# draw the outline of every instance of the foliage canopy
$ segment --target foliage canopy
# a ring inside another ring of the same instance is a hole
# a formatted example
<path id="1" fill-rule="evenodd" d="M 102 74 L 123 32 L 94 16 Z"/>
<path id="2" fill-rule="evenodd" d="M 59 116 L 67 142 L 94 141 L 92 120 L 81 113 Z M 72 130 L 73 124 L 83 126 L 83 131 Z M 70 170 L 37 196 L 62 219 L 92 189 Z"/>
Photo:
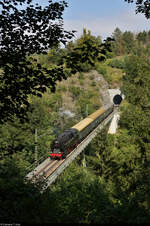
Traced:
<path id="1" fill-rule="evenodd" d="M 66 75 L 63 66 L 48 68 L 43 67 L 32 57 L 34 53 L 46 53 L 49 48 L 51 48 L 61 42 L 65 44 L 68 39 L 72 38 L 74 32 L 68 32 L 63 29 L 63 22 L 62 15 L 67 3 L 64 1 L 54 3 L 50 0 L 48 2 L 49 4 L 43 8 L 37 4 L 31 4 L 33 0 L 2 0 L 0 3 L 1 8 L 0 17 L 0 67 L 2 70 L 0 77 L 0 100 L 1 98 L 0 110 L 1 114 L 0 119 L 0 124 L 15 115 L 21 118 L 24 118 L 29 105 L 28 100 L 28 94 L 39 95 L 46 91 L 46 87 L 50 87 L 52 91 L 55 91 L 55 87 L 56 81 L 66 77 Z"/>
<path id="2" fill-rule="evenodd" d="M 114 40 L 111 38 L 107 38 L 102 44 L 101 38 L 100 36 L 96 37 L 92 35 L 90 31 L 87 32 L 86 29 L 83 29 L 83 34 L 75 43 L 71 43 L 71 45 L 69 45 L 70 51 L 67 55 L 66 58 L 66 66 L 69 68 L 71 68 L 71 72 L 74 73 L 78 71 L 87 71 L 93 67 L 95 66 L 96 61 L 102 61 L 106 59 L 106 56 L 107 52 L 111 52 L 111 42 Z"/>
<path id="3" fill-rule="evenodd" d="M 49 89 L 45 95 L 41 98 L 30 96 L 30 106 L 28 114 L 29 122 L 22 124 L 17 120 L 13 123 L 7 122 L 0 129 L 0 147 L 1 151 L 0 160 L 0 188 L 2 196 L 0 200 L 1 210 L 0 218 L 1 222 L 12 223 L 13 221 L 31 223 L 52 223 L 61 222 L 70 223 L 74 222 L 85 223 L 148 223 L 150 218 L 150 182 L 149 178 L 150 172 L 150 96 L 149 92 L 150 82 L 150 78 L 149 74 L 150 68 L 150 47 L 149 42 L 150 32 L 140 32 L 135 38 L 131 32 L 122 33 L 118 28 L 114 33 L 115 43 L 113 51 L 115 58 L 108 59 L 109 65 L 114 68 L 120 68 L 124 70 L 123 83 L 123 89 L 126 99 L 126 104 L 120 107 L 121 111 L 121 116 L 119 132 L 115 135 L 107 135 L 107 128 L 99 133 L 98 135 L 87 148 L 85 153 L 86 167 L 81 166 L 82 155 L 68 167 L 58 179 L 44 194 L 40 194 L 39 189 L 31 184 L 24 183 L 23 178 L 28 168 L 34 160 L 34 128 L 38 129 L 38 151 L 39 156 L 43 156 L 49 149 L 50 142 L 54 139 L 54 131 L 58 130 L 60 132 L 59 124 L 64 123 L 66 127 L 72 125 L 71 119 L 64 121 L 59 117 L 59 109 L 62 108 L 62 98 L 63 94 L 67 96 L 70 91 L 73 100 L 77 100 L 76 105 L 79 116 L 86 117 L 85 109 L 89 112 L 94 111 L 96 107 L 94 92 L 87 89 L 86 91 L 80 87 L 76 86 L 75 81 L 66 87 L 61 87 L 58 93 L 52 94 Z M 38 61 L 34 61 L 34 57 L 30 58 L 32 52 L 25 51 L 25 56 L 20 50 L 17 44 L 13 46 L 14 51 L 10 52 L 12 58 L 8 55 L 9 62 L 5 60 L 5 50 L 4 45 L 1 57 L 2 67 L 0 90 L 7 93 L 2 96 L 8 104 L 8 110 L 7 105 L 2 102 L 1 107 L 6 112 L 12 108 L 10 115 L 2 115 L 5 119 L 15 112 L 16 115 L 20 114 L 19 103 L 24 107 L 28 94 L 40 95 L 47 88 L 57 81 L 59 69 L 61 78 L 64 71 L 63 66 L 67 64 L 65 57 L 70 50 L 70 59 L 77 54 L 82 59 L 82 63 L 75 57 L 78 67 L 72 63 L 72 69 L 83 71 L 87 65 L 94 66 L 94 62 L 98 60 L 99 56 L 105 57 L 106 52 L 104 47 L 105 54 L 103 56 L 101 41 L 87 33 L 81 37 L 76 43 L 69 43 L 63 52 L 52 42 L 53 50 L 52 47 L 47 55 L 52 62 L 50 67 L 44 67 L 44 63 L 38 66 Z M 4 2 L 12 5 L 10 12 L 17 7 L 15 4 L 31 3 L 31 1 L 19 0 L 5 0 Z M 87 74 L 79 73 L 80 84 L 84 81 L 83 85 L 87 85 L 85 78 Z M 100 70 L 101 74 L 106 75 L 107 71 L 102 64 Z M 30 88 L 30 92 L 25 90 L 25 84 Z M 12 88 L 19 96 L 13 96 Z M 19 91 L 20 86 L 24 88 L 24 92 Z M 94 78 L 91 73 L 90 78 L 94 83 Z M 88 45 L 90 46 L 91 51 L 88 55 Z M 13 43 L 7 46 L 8 49 L 12 47 Z M 42 49 L 38 51 L 42 53 L 46 51 Z M 46 132 L 46 136 L 42 134 L 43 130 Z M 52 76 L 50 73 L 50 69 L 54 73 Z M 65 4 L 66 4 L 62 1 L 59 6 Z M 136 1 L 142 4 L 145 1 Z M 21 56 L 17 62 L 17 56 Z M 53 65 L 57 62 L 59 66 Z M 82 58 L 82 49 L 84 54 Z M 125 58 L 123 54 L 128 55 Z M 29 6 L 32 10 L 34 7 Z"/>
<path id="4" fill-rule="evenodd" d="M 128 3 L 132 3 L 135 2 L 136 4 L 136 13 L 143 13 L 148 20 L 150 17 L 150 4 L 149 0 L 124 0 L 128 2 Z"/>

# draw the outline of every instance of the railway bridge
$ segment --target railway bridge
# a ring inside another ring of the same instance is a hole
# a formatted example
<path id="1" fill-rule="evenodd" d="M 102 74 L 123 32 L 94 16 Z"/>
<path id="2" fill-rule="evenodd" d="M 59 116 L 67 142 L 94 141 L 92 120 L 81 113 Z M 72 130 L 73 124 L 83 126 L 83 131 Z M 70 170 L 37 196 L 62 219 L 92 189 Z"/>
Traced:
<path id="1" fill-rule="evenodd" d="M 116 102 L 117 106 L 114 109 L 112 113 L 107 116 L 95 129 L 91 131 L 85 139 L 79 144 L 78 145 L 65 159 L 59 160 L 53 160 L 48 157 L 47 159 L 46 159 L 40 164 L 32 171 L 27 174 L 26 177 L 27 180 L 30 180 L 35 183 L 39 181 L 44 181 L 41 191 L 42 192 L 55 181 L 57 177 L 61 174 L 70 163 L 81 153 L 92 140 L 97 134 L 98 132 L 104 128 L 107 124 L 111 122 L 114 117 L 118 112 L 118 107 L 122 98 L 121 100 L 119 96 L 119 103 Z M 110 103 L 111 105 L 114 98 L 115 97 L 121 95 L 120 93 L 116 95 L 116 92 L 112 92 L 111 90 L 112 94 L 110 94 Z M 117 100 L 118 102 L 118 97 Z"/>
<path id="2" fill-rule="evenodd" d="M 32 180 L 33 182 L 44 181 L 44 185 L 41 192 L 42 192 L 55 181 L 57 177 L 61 174 L 68 165 L 79 155 L 92 140 L 97 134 L 97 133 L 105 127 L 112 119 L 117 111 L 117 108 L 115 108 L 113 112 L 94 129 L 78 146 L 64 159 L 62 160 L 51 160 L 49 157 L 46 159 L 32 171 L 26 175 L 26 179 Z"/>

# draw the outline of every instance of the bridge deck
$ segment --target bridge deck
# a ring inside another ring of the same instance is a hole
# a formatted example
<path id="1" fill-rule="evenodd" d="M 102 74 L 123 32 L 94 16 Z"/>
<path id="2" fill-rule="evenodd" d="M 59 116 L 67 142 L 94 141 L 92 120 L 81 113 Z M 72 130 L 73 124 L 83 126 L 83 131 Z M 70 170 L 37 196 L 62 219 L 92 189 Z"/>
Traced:
<path id="1" fill-rule="evenodd" d="M 113 117 L 116 112 L 116 110 L 114 110 L 111 114 L 96 127 L 80 144 L 66 157 L 66 159 L 58 161 L 59 160 L 55 160 L 55 162 L 49 158 L 48 158 L 45 160 L 31 172 L 27 174 L 26 178 L 31 180 L 36 177 L 37 180 L 38 178 L 38 176 L 42 174 L 43 178 L 45 181 L 46 182 L 41 192 L 42 192 L 55 181 L 57 177 L 61 174 L 68 165 L 80 154 L 91 141 L 97 134 L 98 132 L 104 128 L 106 124 L 108 124 Z"/>

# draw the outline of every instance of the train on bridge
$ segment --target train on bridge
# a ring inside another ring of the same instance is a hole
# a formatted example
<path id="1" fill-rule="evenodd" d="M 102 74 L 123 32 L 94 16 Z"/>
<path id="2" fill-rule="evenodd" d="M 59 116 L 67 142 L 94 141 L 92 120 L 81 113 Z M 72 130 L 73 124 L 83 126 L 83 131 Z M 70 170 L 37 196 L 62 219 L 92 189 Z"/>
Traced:
<path id="1" fill-rule="evenodd" d="M 106 118 L 108 117 L 108 115 L 112 113 L 114 109 L 114 105 L 112 104 L 109 108 L 105 110 L 103 107 L 100 108 L 96 111 L 78 123 L 69 129 L 66 130 L 62 133 L 51 143 L 51 147 L 50 158 L 53 159 L 64 159 L 72 150 L 78 146 L 78 144 L 82 142 L 88 135 L 91 132 Z"/>

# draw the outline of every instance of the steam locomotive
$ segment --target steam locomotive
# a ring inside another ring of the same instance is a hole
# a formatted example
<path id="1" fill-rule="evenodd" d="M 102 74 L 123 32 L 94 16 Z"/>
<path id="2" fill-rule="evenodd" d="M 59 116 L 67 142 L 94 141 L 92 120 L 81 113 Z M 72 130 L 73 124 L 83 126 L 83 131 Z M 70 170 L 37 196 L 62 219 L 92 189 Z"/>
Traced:
<path id="1" fill-rule="evenodd" d="M 87 117 L 69 129 L 66 130 L 61 134 L 51 143 L 51 147 L 50 158 L 53 159 L 63 159 L 76 147 L 77 147 L 80 142 L 95 128 L 110 114 L 113 112 L 114 108 L 114 106 L 112 105 L 106 110 L 102 107 L 98 109 L 98 110 Z"/>

